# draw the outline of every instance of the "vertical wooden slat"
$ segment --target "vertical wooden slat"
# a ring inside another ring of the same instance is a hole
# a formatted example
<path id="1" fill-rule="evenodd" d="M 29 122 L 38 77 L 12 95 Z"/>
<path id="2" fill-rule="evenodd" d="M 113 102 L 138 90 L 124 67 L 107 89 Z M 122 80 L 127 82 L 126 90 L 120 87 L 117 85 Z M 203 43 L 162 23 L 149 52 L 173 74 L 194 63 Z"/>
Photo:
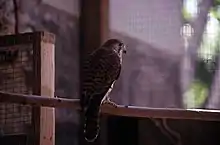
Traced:
<path id="1" fill-rule="evenodd" d="M 81 0 L 80 7 L 81 7 L 80 20 L 80 51 L 79 49 L 80 55 L 80 62 L 79 60 L 80 66 L 80 75 L 83 73 L 81 68 L 81 64 L 83 59 L 85 55 L 86 54 L 90 53 L 99 47 L 108 36 L 108 8 L 109 0 Z M 79 145 L 83 145 L 87 144 L 82 137 L 82 130 L 81 128 L 79 135 Z M 96 144 L 96 145 L 100 144 L 99 138 L 95 143 L 90 143 L 92 144 Z M 80 80 L 81 78 L 83 76 L 80 76 Z M 81 118 L 80 120 L 83 118 L 79 117 Z"/>
<path id="2" fill-rule="evenodd" d="M 34 77 L 33 81 L 35 82 L 35 86 L 33 88 L 33 92 L 38 95 L 54 97 L 55 80 L 55 68 L 54 51 L 55 36 L 52 34 L 44 32 L 36 32 L 35 36 L 36 42 L 37 43 L 34 43 Z M 33 119 L 32 119 L 34 123 L 34 134 L 33 138 L 35 142 L 34 143 L 34 144 L 39 145 L 54 145 L 55 143 L 55 112 L 54 108 L 42 107 L 34 107 L 33 110 Z"/>
<path id="3" fill-rule="evenodd" d="M 81 7 L 80 20 L 80 52 L 90 52 L 98 48 L 103 41 L 108 37 L 108 8 L 109 0 L 81 0 L 80 7 Z"/>
<path id="4" fill-rule="evenodd" d="M 54 91 L 55 85 L 54 87 L 55 81 L 55 71 L 54 48 L 54 44 L 50 43 L 46 43 L 42 42 L 41 45 L 41 90 L 41 95 L 50 96 L 50 97 L 54 97 Z M 41 121 L 40 128 L 40 133 L 41 131 L 40 140 L 40 145 L 55 145 L 55 112 L 54 108 L 44 107 L 42 107 L 41 110 L 40 123 Z"/>
<path id="5" fill-rule="evenodd" d="M 41 82 L 40 76 L 41 78 L 41 67 L 40 52 L 41 36 L 40 34 L 36 32 L 35 34 L 31 34 L 31 35 L 33 38 L 33 73 L 33 94 L 36 95 L 40 95 L 41 90 L 40 86 Z M 32 106 L 32 127 L 31 142 L 30 144 L 36 145 L 40 145 L 40 107 L 38 107 Z"/>

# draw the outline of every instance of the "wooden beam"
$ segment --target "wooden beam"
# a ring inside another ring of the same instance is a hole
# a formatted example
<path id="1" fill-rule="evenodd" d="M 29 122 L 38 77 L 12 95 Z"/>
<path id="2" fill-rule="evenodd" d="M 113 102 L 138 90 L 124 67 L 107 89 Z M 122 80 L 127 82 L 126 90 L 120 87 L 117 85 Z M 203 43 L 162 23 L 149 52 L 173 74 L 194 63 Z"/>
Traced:
<path id="1" fill-rule="evenodd" d="M 220 110 L 214 110 L 194 109 L 184 109 L 160 108 L 152 108 L 144 107 L 130 106 L 126 106 L 118 105 L 118 107 L 116 108 L 109 107 L 103 108 L 103 113 L 105 113 L 113 115 L 130 117 L 147 118 L 160 118 L 179 119 L 187 119 L 194 120 L 213 121 L 220 121 Z"/>
<path id="2" fill-rule="evenodd" d="M 128 117 L 149 118 L 159 118 L 180 119 L 198 120 L 209 121 L 220 121 L 220 110 L 216 110 L 196 109 L 189 109 L 159 108 L 139 107 L 135 106 L 131 106 L 117 105 L 117 108 L 107 105 L 103 105 L 101 109 L 102 113 L 109 115 L 123 116 Z M 30 105 L 46 107 L 56 107 L 67 108 L 75 110 L 79 110 L 80 109 L 80 105 L 79 104 L 80 100 L 79 99 L 75 99 L 55 98 L 51 98 L 46 96 L 28 95 L 13 93 L 0 92 L 0 102 L 13 103 L 17 103 L 26 105 Z"/>
<path id="3" fill-rule="evenodd" d="M 55 44 L 55 40 L 54 43 L 41 43 L 41 48 L 40 52 L 41 60 L 41 78 L 40 76 L 41 82 L 41 95 L 43 95 L 47 96 L 51 98 L 54 97 L 55 87 Z M 40 119 L 40 145 L 55 145 L 55 112 L 54 108 L 41 108 Z"/>
<path id="4" fill-rule="evenodd" d="M 108 36 L 108 30 L 109 28 L 108 23 L 109 17 L 108 19 L 108 14 L 109 0 L 81 0 L 80 3 L 81 10 L 80 17 L 80 48 L 79 46 L 80 50 L 79 49 L 80 55 L 80 59 L 79 63 L 80 69 L 80 75 L 84 73 L 83 72 L 81 68 L 83 60 L 84 57 L 96 49 L 100 47 L 100 46 L 105 40 Z M 83 142 L 84 138 L 79 138 L 79 144 L 82 145 L 86 145 L 87 143 Z M 96 141 L 97 142 L 95 142 L 91 144 L 96 145 L 101 144 L 99 139 L 100 135 Z M 83 122 L 82 117 L 80 117 L 80 121 L 78 122 Z M 82 132 L 79 133 L 79 137 L 82 137 Z M 80 81 L 81 79 L 82 81 L 82 76 L 80 76 Z M 81 81 L 80 82 L 80 87 L 81 85 Z M 81 92 L 81 88 L 80 91 L 78 92 Z M 82 131 L 82 129 L 79 130 Z"/>
<path id="5" fill-rule="evenodd" d="M 46 96 L 50 98 L 54 98 L 55 80 L 55 62 L 54 58 L 55 46 L 55 35 L 47 32 L 35 32 L 37 33 L 33 33 L 33 38 L 34 42 L 33 47 L 33 85 L 33 94 L 38 95 Z M 54 145 L 55 143 L 55 112 L 54 108 L 44 108 L 33 106 L 32 113 L 33 131 L 34 129 L 33 139 L 35 140 L 34 144 L 39 145 Z"/>
<path id="6" fill-rule="evenodd" d="M 0 91 L 0 102 L 11 103 L 15 103 L 25 105 L 35 106 L 42 107 L 49 107 L 64 108 L 68 108 L 75 109 L 75 110 L 80 108 L 79 103 L 79 99 L 72 99 L 58 98 L 56 97 L 54 98 L 46 96 L 30 95 L 20 94 L 16 93 L 12 93 L 4 92 Z"/>

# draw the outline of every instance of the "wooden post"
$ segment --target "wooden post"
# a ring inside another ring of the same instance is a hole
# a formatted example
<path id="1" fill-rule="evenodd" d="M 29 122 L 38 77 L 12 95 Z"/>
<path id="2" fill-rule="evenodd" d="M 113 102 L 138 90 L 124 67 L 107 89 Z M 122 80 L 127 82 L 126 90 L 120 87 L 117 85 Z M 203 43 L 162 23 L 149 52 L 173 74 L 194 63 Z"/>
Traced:
<path id="1" fill-rule="evenodd" d="M 46 96 L 53 97 L 54 95 L 54 74 L 55 70 L 54 61 L 54 50 L 55 36 L 52 34 L 44 32 L 34 32 L 32 33 L 27 33 L 12 35 L 0 36 L 1 58 L 1 72 L 4 68 L 5 72 L 4 73 L 12 76 L 10 80 L 5 77 L 7 79 L 3 80 L 11 87 L 6 87 L 6 84 L 0 84 L 1 90 L 9 92 L 29 94 Z M 24 133 L 28 139 L 27 144 L 36 145 L 54 145 L 55 118 L 54 109 L 50 108 L 42 108 L 39 106 L 30 106 L 31 109 L 24 113 L 23 114 L 27 116 L 28 123 L 23 120 L 16 124 L 23 130 L 17 133 Z M 12 114 L 17 114 L 17 117 L 11 117 L 13 122 L 8 121 L 7 117 L 3 117 L 9 126 L 13 126 L 16 119 L 21 121 L 22 115 L 20 116 L 18 115 L 23 113 L 16 111 L 17 107 L 10 103 L 6 105 L 10 106 L 13 110 Z M 0 114 L 2 116 L 9 113 L 7 108 L 2 108 L 6 112 Z M 10 132 L 16 134 L 17 132 L 13 130 Z M 20 108 L 25 108 L 25 106 L 20 106 Z M 12 73 L 8 70 L 13 69 Z"/>
<path id="2" fill-rule="evenodd" d="M 86 54 L 90 53 L 99 47 L 108 36 L 108 6 L 109 0 L 81 0 L 80 7 L 81 7 L 80 24 L 80 51 L 79 49 L 80 55 L 80 62 L 79 60 L 80 66 L 80 73 L 78 74 L 82 74 L 81 64 Z M 80 145 L 85 145 L 84 138 L 82 138 L 82 128 L 79 134 L 79 139 Z M 95 143 L 90 143 L 93 144 L 100 144 L 99 138 Z M 82 119 L 80 116 L 80 123 Z"/>
<path id="3" fill-rule="evenodd" d="M 105 39 L 108 38 L 108 32 L 109 28 L 108 19 L 109 21 L 108 14 L 109 0 L 81 0 L 80 7 L 81 7 L 80 24 L 80 52 L 88 53 L 98 48 Z"/>
<path id="4" fill-rule="evenodd" d="M 54 97 L 55 87 L 55 62 L 54 58 L 55 54 L 54 53 L 55 49 L 54 46 L 54 42 L 42 42 L 41 45 L 41 95 L 46 95 L 52 97 Z M 55 112 L 54 108 L 48 108 L 42 107 L 41 110 L 40 123 L 41 121 L 40 128 L 40 133 L 41 131 L 40 140 L 40 145 L 55 145 Z"/>
<path id="5" fill-rule="evenodd" d="M 34 50 L 33 60 L 34 58 L 34 79 L 35 85 L 33 88 L 33 94 L 45 96 L 54 97 L 55 80 L 55 63 L 54 56 L 55 48 L 54 50 L 55 37 L 54 35 L 49 33 L 43 32 L 39 32 L 34 35 L 36 41 L 35 42 L 33 52 Z M 34 138 L 36 137 L 36 141 L 40 141 L 36 144 L 43 145 L 54 145 L 55 143 L 55 112 L 54 108 L 44 107 L 34 107 L 33 110 L 33 121 L 35 125 L 35 129 Z"/>

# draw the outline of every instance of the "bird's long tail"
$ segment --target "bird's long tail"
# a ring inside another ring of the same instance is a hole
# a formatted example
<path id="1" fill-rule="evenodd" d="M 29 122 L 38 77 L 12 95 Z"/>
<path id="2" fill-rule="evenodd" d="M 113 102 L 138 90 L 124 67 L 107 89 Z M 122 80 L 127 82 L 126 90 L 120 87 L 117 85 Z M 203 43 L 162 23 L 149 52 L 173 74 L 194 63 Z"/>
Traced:
<path id="1" fill-rule="evenodd" d="M 86 110 L 84 116 L 85 114 L 84 123 L 84 132 L 83 130 L 85 139 L 86 140 L 89 142 L 94 142 L 97 138 L 99 134 L 99 130 L 100 130 L 99 124 L 100 110 L 101 100 L 95 97 L 90 101 L 90 102 L 87 109 Z"/>

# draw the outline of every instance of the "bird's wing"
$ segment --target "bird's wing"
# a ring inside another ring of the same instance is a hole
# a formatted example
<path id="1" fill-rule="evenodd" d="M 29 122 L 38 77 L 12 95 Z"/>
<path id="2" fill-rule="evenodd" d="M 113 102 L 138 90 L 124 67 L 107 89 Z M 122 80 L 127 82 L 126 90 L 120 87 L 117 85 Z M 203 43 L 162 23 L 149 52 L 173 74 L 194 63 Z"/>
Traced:
<path id="1" fill-rule="evenodd" d="M 105 95 L 111 86 L 112 84 L 119 76 L 121 68 L 120 60 L 117 54 L 116 54 L 110 49 L 99 49 L 92 53 L 85 62 L 83 66 L 82 88 L 82 96 L 81 96 L 83 100 L 83 107 L 87 107 L 88 106 L 91 99 L 93 99 L 93 96 L 98 96 L 96 95 L 101 96 L 98 98 L 96 97 L 96 100 L 100 101 L 100 104 L 102 99 Z"/>
<path id="2" fill-rule="evenodd" d="M 119 75 L 121 67 L 120 60 L 119 56 L 114 52 L 110 49 L 100 49 L 96 51 L 89 57 L 89 58 L 84 65 L 83 69 L 82 86 L 82 94 L 81 98 L 82 102 L 82 108 L 84 116 L 84 131 L 85 139 L 90 142 L 93 142 L 97 137 L 99 133 L 99 122 L 100 106 L 103 99 L 113 83 L 117 78 Z"/>

